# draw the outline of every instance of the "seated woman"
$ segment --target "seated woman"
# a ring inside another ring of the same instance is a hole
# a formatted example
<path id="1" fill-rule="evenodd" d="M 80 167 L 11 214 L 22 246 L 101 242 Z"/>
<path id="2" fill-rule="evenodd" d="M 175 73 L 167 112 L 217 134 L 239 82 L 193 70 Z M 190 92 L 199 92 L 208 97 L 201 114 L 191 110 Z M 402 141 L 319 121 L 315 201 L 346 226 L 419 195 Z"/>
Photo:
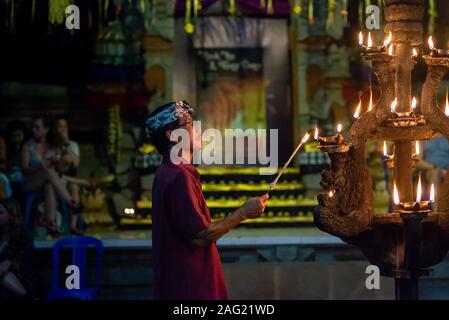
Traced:
<path id="1" fill-rule="evenodd" d="M 4 174 L 6 171 L 6 146 L 4 140 L 0 136 L 0 199 L 11 197 L 11 190 L 7 176 Z"/>
<path id="2" fill-rule="evenodd" d="M 16 202 L 11 198 L 6 200 L 0 200 L 0 300 L 9 299 L 31 298 L 34 294 L 34 277 L 32 265 L 32 255 L 33 247 L 31 238 L 26 233 L 24 229 L 20 213 Z"/>
<path id="3" fill-rule="evenodd" d="M 50 234 L 57 236 L 59 232 L 56 225 L 57 195 L 62 199 L 67 202 L 69 208 L 73 211 L 79 211 L 80 207 L 79 203 L 73 199 L 58 174 L 54 168 L 54 159 L 55 153 L 47 140 L 51 125 L 51 121 L 45 117 L 39 117 L 34 120 L 33 125 L 33 138 L 27 141 L 23 147 L 22 152 L 22 169 L 24 176 L 25 191 L 30 192 L 44 192 L 45 202 L 45 214 L 41 216 L 39 223 L 41 226 L 46 227 Z"/>
<path id="4" fill-rule="evenodd" d="M 63 179 L 66 183 L 73 200 L 78 204 L 80 201 L 80 194 L 79 196 L 80 189 L 74 178 L 76 178 L 80 160 L 80 150 L 77 142 L 70 140 L 69 135 L 69 129 L 68 118 L 64 115 L 56 115 L 54 123 L 54 138 L 55 160 L 55 168 L 58 173 L 63 176 Z M 75 235 L 82 235 L 82 233 L 77 226 L 78 215 L 73 214 L 71 218 L 71 233 Z"/>

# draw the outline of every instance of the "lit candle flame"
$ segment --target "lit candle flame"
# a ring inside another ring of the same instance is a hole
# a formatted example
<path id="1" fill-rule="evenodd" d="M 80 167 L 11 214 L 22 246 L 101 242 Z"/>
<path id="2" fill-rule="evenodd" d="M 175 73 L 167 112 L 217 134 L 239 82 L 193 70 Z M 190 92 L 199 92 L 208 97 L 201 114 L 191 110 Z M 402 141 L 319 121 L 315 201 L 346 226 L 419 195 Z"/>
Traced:
<path id="1" fill-rule="evenodd" d="M 434 49 L 434 43 L 432 37 L 433 36 L 429 36 L 428 40 L 428 44 L 431 51 L 432 50 Z"/>
<path id="2" fill-rule="evenodd" d="M 393 45 L 390 45 L 388 49 L 388 54 L 391 56 L 393 56 Z"/>
<path id="3" fill-rule="evenodd" d="M 357 118 L 355 119 L 359 118 L 361 110 L 361 100 L 359 97 L 359 102 L 355 112 L 353 116 L 355 117 L 353 118 Z"/>
<path id="4" fill-rule="evenodd" d="M 398 189 L 397 191 L 396 181 L 394 181 L 393 196 L 394 200 L 394 204 L 399 205 L 400 201 L 399 198 Z"/>
<path id="5" fill-rule="evenodd" d="M 373 105 L 372 94 L 372 89 L 370 85 L 370 97 L 368 111 L 371 111 Z"/>
<path id="6" fill-rule="evenodd" d="M 384 141 L 383 144 L 383 155 L 386 156 L 387 156 L 387 148 L 386 141 Z"/>
<path id="7" fill-rule="evenodd" d="M 314 133 L 314 139 L 317 140 L 318 138 L 319 130 L 318 132 L 318 128 L 316 125 Z"/>
<path id="8" fill-rule="evenodd" d="M 359 35 L 359 46 L 362 47 L 363 45 L 363 34 L 360 30 Z"/>
<path id="9" fill-rule="evenodd" d="M 311 135 L 307 132 L 303 137 L 301 141 L 301 143 L 305 143 L 309 138 L 310 136 Z"/>
<path id="10" fill-rule="evenodd" d="M 421 200 L 422 187 L 421 184 L 421 173 L 419 173 L 419 175 L 417 189 L 416 202 L 420 202 Z"/>
<path id="11" fill-rule="evenodd" d="M 331 192 L 330 190 L 328 194 L 331 199 L 334 195 L 334 191 L 332 189 Z"/>
<path id="12" fill-rule="evenodd" d="M 431 187 L 429 201 L 432 202 L 436 201 L 435 200 L 435 192 L 434 185 L 432 182 Z"/>
<path id="13" fill-rule="evenodd" d="M 342 129 L 342 126 L 340 122 L 337 126 L 337 132 L 340 133 L 341 133 Z"/>
<path id="14" fill-rule="evenodd" d="M 419 141 L 416 141 L 415 144 L 415 155 L 419 155 L 420 153 L 420 146 Z"/>
<path id="15" fill-rule="evenodd" d="M 368 34 L 368 38 L 367 47 L 369 48 L 373 46 L 373 42 L 372 41 L 370 31 Z"/>
<path id="16" fill-rule="evenodd" d="M 395 98 L 391 105 L 391 112 L 395 112 L 396 110 L 397 102 L 397 98 Z"/>
<path id="17" fill-rule="evenodd" d="M 413 97 L 412 102 L 412 106 L 411 104 L 412 111 L 415 111 L 417 105 L 417 101 L 415 97 Z"/>
<path id="18" fill-rule="evenodd" d="M 445 115 L 449 117 L 449 104 L 448 95 L 448 91 L 446 88 L 446 98 L 445 111 Z"/>
<path id="19" fill-rule="evenodd" d="M 415 58 L 418 56 L 418 52 L 417 52 L 416 48 L 413 48 L 412 53 L 412 57 Z"/>
<path id="20" fill-rule="evenodd" d="M 392 33 L 390 31 L 389 34 L 385 41 L 384 42 L 383 46 L 386 47 L 388 46 L 391 41 L 392 37 Z"/>

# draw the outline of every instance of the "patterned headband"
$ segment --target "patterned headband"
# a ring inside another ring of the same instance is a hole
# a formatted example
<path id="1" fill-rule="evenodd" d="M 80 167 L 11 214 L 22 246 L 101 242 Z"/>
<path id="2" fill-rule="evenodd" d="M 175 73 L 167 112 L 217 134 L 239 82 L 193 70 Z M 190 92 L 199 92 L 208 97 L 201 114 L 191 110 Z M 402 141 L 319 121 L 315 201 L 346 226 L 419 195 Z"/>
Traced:
<path id="1" fill-rule="evenodd" d="M 145 122 L 147 131 L 150 135 L 159 129 L 177 120 L 187 114 L 192 114 L 193 109 L 188 102 L 179 100 L 173 102 L 159 112 L 155 114 L 150 116 Z"/>

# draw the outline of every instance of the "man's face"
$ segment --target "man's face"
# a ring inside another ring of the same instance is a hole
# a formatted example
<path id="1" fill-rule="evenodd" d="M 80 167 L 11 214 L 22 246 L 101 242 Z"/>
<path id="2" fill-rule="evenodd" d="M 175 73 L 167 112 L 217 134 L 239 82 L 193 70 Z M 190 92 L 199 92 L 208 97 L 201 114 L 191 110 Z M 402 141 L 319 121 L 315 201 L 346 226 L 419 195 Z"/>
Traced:
<path id="1" fill-rule="evenodd" d="M 193 125 L 193 120 L 191 116 L 189 115 L 185 115 L 184 117 L 180 118 L 178 127 L 174 130 L 183 130 L 187 131 L 189 139 L 190 151 L 192 153 L 197 150 L 201 149 L 201 132 L 197 132 L 197 131 Z M 172 131 L 167 131 L 167 138 L 169 138 L 171 134 Z"/>
<path id="2" fill-rule="evenodd" d="M 64 119 L 58 119 L 56 123 L 56 130 L 60 136 L 64 137 L 68 136 L 68 124 L 66 120 Z"/>
<path id="3" fill-rule="evenodd" d="M 14 144 L 18 145 L 22 144 L 22 143 L 24 139 L 24 134 L 22 130 L 14 130 L 11 134 L 11 140 Z"/>

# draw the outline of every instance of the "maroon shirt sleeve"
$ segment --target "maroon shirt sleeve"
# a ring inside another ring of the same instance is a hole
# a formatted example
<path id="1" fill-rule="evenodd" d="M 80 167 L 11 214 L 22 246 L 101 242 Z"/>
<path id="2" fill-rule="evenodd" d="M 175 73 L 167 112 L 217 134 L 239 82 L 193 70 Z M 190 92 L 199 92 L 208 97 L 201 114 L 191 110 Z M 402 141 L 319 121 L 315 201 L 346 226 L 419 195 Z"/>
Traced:
<path id="1" fill-rule="evenodd" d="M 206 217 L 202 211 L 200 203 L 201 190 L 197 190 L 198 188 L 195 183 L 194 178 L 190 176 L 187 172 L 180 172 L 174 180 L 172 186 L 171 184 L 170 197 L 166 200 L 170 201 L 170 220 L 174 227 L 179 231 L 183 238 L 190 240 L 199 232 L 207 228 L 208 224 Z"/>

